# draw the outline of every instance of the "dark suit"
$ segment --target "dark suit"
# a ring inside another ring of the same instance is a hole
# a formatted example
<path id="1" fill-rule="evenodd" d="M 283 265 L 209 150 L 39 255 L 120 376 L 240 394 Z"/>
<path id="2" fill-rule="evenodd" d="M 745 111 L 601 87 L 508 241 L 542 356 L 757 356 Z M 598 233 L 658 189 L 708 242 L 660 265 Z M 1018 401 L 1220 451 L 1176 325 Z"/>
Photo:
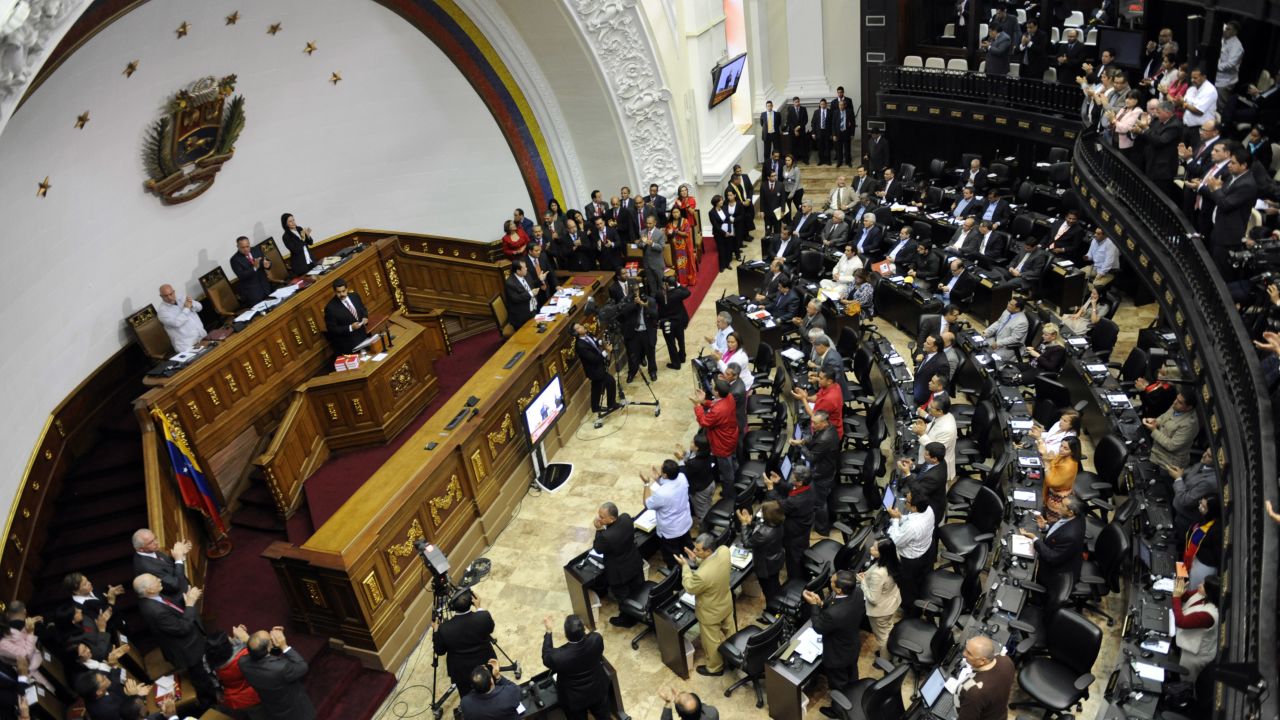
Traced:
<path id="1" fill-rule="evenodd" d="M 863 145 L 863 151 L 869 162 L 868 168 L 870 172 L 878 174 L 891 164 L 890 146 L 888 138 L 882 134 L 877 135 L 873 133 L 871 137 Z"/>
<path id="2" fill-rule="evenodd" d="M 982 201 L 976 196 L 966 201 L 962 196 L 954 205 L 948 213 L 952 218 L 961 219 L 969 217 L 976 217 L 982 209 L 983 205 Z"/>
<path id="3" fill-rule="evenodd" d="M 1221 273 L 1229 279 L 1236 273 L 1231 267 L 1228 253 L 1241 245 L 1252 209 L 1258 195 L 1258 189 L 1252 174 L 1247 171 L 1231 180 L 1225 180 L 1221 188 L 1210 193 L 1210 198 L 1216 206 L 1216 216 L 1210 238 L 1212 255 Z"/>
<path id="4" fill-rule="evenodd" d="M 804 577 L 805 552 L 808 548 L 810 536 L 814 521 L 816 496 L 811 485 L 792 495 L 792 486 L 784 481 L 776 485 L 769 495 L 769 499 L 778 501 L 784 513 L 783 535 L 786 553 L 786 565 L 789 578 L 799 578 Z"/>
<path id="5" fill-rule="evenodd" d="M 355 308 L 358 317 L 354 317 L 343 301 L 335 296 L 325 305 L 324 314 L 327 335 L 337 354 L 348 354 L 358 345 L 370 336 L 364 326 L 351 329 L 352 325 L 368 317 L 367 311 L 357 293 L 349 291 L 347 297 Z"/>
<path id="6" fill-rule="evenodd" d="M 994 210 L 991 214 L 990 219 L 986 216 L 987 211 L 992 205 L 990 200 L 983 202 L 981 207 L 976 216 L 979 220 L 989 219 L 991 222 L 997 224 L 1004 224 L 1009 221 L 1011 214 L 1008 201 L 1002 198 L 996 201 L 994 205 Z"/>
<path id="7" fill-rule="evenodd" d="M 808 139 L 806 132 L 809 120 L 806 107 L 790 105 L 784 110 L 784 136 L 786 140 L 784 145 L 797 161 L 808 165 L 809 152 Z"/>
<path id="8" fill-rule="evenodd" d="M 809 214 L 797 215 L 791 227 L 794 235 L 803 241 L 810 242 L 816 241 L 817 234 L 820 230 L 820 222 L 816 214 L 811 212 Z"/>
<path id="9" fill-rule="evenodd" d="M 944 257 L 935 249 L 930 249 L 923 257 L 919 254 L 917 246 L 917 251 L 913 258 L 913 265 L 915 269 L 916 285 L 932 289 L 941 281 L 944 270 Z"/>
<path id="10" fill-rule="evenodd" d="M 625 246 L 616 230 L 606 226 L 603 236 L 598 229 L 592 231 L 594 244 L 598 247 L 598 261 L 600 269 L 604 270 L 615 271 L 624 265 Z"/>
<path id="11" fill-rule="evenodd" d="M 603 555 L 604 577 L 611 594 L 619 601 L 636 593 L 644 581 L 642 560 L 634 541 L 634 528 L 632 519 L 627 513 L 620 513 L 614 523 L 597 531 L 593 543 L 593 550 Z"/>
<path id="12" fill-rule="evenodd" d="M 760 209 L 763 215 L 766 230 L 767 234 L 776 234 L 781 223 L 781 219 L 775 216 L 775 210 L 782 210 L 785 214 L 785 194 L 781 180 L 770 183 L 766 180 L 760 186 Z"/>
<path id="13" fill-rule="evenodd" d="M 895 177 L 892 181 L 886 181 L 883 190 L 882 204 L 886 205 L 895 203 L 903 197 L 904 190 L 902 182 Z"/>
<path id="14" fill-rule="evenodd" d="M 1184 133 L 1184 124 L 1174 115 L 1165 124 L 1156 119 L 1142 135 L 1144 143 L 1146 174 L 1176 202 L 1176 187 L 1172 182 L 1178 167 L 1177 145 L 1181 140 Z"/>
<path id="15" fill-rule="evenodd" d="M 1010 72 L 1011 59 L 1013 52 L 1013 42 L 1009 34 L 1001 31 L 991 41 L 986 52 L 986 67 L 985 72 L 990 75 L 1005 76 Z"/>
<path id="16" fill-rule="evenodd" d="M 969 257 L 976 254 L 981 241 L 981 235 L 976 226 L 971 230 L 966 232 L 963 227 L 958 228 L 945 249 L 948 255 L 955 256 Z M 960 244 L 956 245 L 958 239 Z"/>
<path id="17" fill-rule="evenodd" d="M 656 301 L 653 297 L 641 294 L 646 304 L 642 305 L 633 299 L 623 305 L 621 321 L 628 359 L 628 379 L 633 378 L 641 369 L 641 360 L 645 359 L 651 377 L 656 376 L 656 343 L 658 322 Z"/>
<path id="18" fill-rule="evenodd" d="M 1020 77 L 1036 80 L 1041 80 L 1048 66 L 1048 39 L 1044 31 L 1038 31 L 1031 36 L 1031 45 L 1024 47 L 1018 45 L 1017 52 L 1021 66 L 1020 71 Z"/>
<path id="19" fill-rule="evenodd" d="M 844 164 L 852 166 L 851 143 L 853 136 L 856 131 L 856 114 L 851 104 L 843 110 L 836 106 L 834 110 L 833 132 L 836 138 L 835 145 L 835 161 L 837 166 Z M 841 129 L 843 123 L 844 129 Z"/>
<path id="20" fill-rule="evenodd" d="M 183 604 L 183 595 L 189 588 L 189 582 L 186 574 L 185 563 L 177 563 L 166 553 L 159 551 L 154 558 L 135 552 L 133 559 L 133 567 L 134 577 L 144 574 L 151 574 L 160 579 L 162 583 L 161 595 L 172 602 L 179 605 Z"/>
<path id="21" fill-rule="evenodd" d="M 531 300 L 536 303 L 537 292 L 529 282 L 526 275 L 525 284 L 521 284 L 521 278 L 514 272 L 504 280 L 504 299 L 507 309 L 509 320 L 513 328 L 518 329 L 534 316 L 535 310 L 530 309 Z"/>
<path id="22" fill-rule="evenodd" d="M 245 678 L 258 694 L 261 700 L 261 706 L 270 720 L 313 720 L 316 716 L 316 711 L 304 687 L 302 679 L 308 672 L 308 665 L 297 650 L 289 648 L 287 652 L 277 655 L 270 653 L 257 660 L 247 653 L 238 660 L 238 666 Z"/>
<path id="23" fill-rule="evenodd" d="M 1089 47 L 1080 41 L 1072 43 L 1062 43 L 1058 50 L 1058 56 L 1065 56 L 1065 62 L 1057 63 L 1057 82 L 1061 84 L 1074 84 L 1076 77 L 1082 74 L 1082 64 L 1088 59 Z"/>
<path id="24" fill-rule="evenodd" d="M 955 281 L 950 290 L 948 301 L 954 304 L 964 303 L 971 299 L 975 289 L 977 282 L 973 275 L 966 269 Z M 944 287 L 951 283 L 953 275 L 949 275 L 939 281 Z"/>
<path id="25" fill-rule="evenodd" d="M 742 546 L 752 551 L 754 570 L 768 603 L 776 597 L 780 589 L 779 574 L 785 565 L 786 558 L 784 540 L 784 531 L 782 526 L 774 526 L 761 521 L 755 521 L 742 528 L 740 542 Z"/>
<path id="26" fill-rule="evenodd" d="M 865 602 L 861 588 L 855 585 L 850 594 L 842 598 L 831 598 L 812 614 L 812 628 L 821 635 L 823 640 L 822 669 L 827 676 L 830 687 L 846 691 L 858 678 L 858 661 L 861 643 L 860 629 L 865 615 Z"/>
<path id="27" fill-rule="evenodd" d="M 498 679 L 494 688 L 489 692 L 481 694 L 473 692 L 463 697 L 460 704 L 463 720 L 518 720 L 517 709 L 521 703 L 522 693 L 519 686 L 503 677 Z"/>
<path id="28" fill-rule="evenodd" d="M 1017 255 L 1010 264 L 1008 268 L 1020 268 L 1020 276 L 1015 278 L 1011 275 L 1000 285 L 1018 288 L 1029 293 L 1035 290 L 1038 286 L 1043 273 L 1050 263 L 1051 257 L 1047 251 L 1037 246 L 1033 251 L 1024 250 Z"/>
<path id="29" fill-rule="evenodd" d="M 486 664 L 488 660 L 497 658 L 490 640 L 495 624 L 489 612 L 481 609 L 474 609 L 469 612 L 457 615 L 441 624 L 432 636 L 435 655 L 447 654 L 447 675 L 458 688 L 461 696 L 472 692 L 470 673 L 475 667 Z"/>
<path id="30" fill-rule="evenodd" d="M 834 110 L 829 107 L 815 109 L 812 116 L 811 132 L 816 144 L 819 165 L 830 163 L 830 157 L 835 116 Z"/>
<path id="31" fill-rule="evenodd" d="M 922 405 L 928 401 L 931 394 L 928 388 L 929 380 L 935 375 L 941 375 L 949 378 L 949 364 L 943 352 L 937 351 L 931 357 L 923 361 L 917 368 L 913 378 L 913 401 L 916 406 Z"/>
<path id="32" fill-rule="evenodd" d="M 197 609 L 182 602 L 174 603 L 177 607 L 171 606 L 157 598 L 139 598 L 138 609 L 165 657 L 174 667 L 187 673 L 196 689 L 202 705 L 211 706 L 217 701 L 217 686 L 204 661 L 204 656 L 207 649 L 206 635 Z"/>
<path id="33" fill-rule="evenodd" d="M 586 227 L 594 231 L 596 218 L 605 218 L 609 210 L 609 205 L 603 201 L 598 203 L 594 202 L 586 204 L 583 212 L 587 223 Z"/>
<path id="34" fill-rule="evenodd" d="M 1042 585 L 1050 574 L 1069 572 L 1073 580 L 1078 580 L 1082 562 L 1082 553 L 1084 548 L 1086 524 L 1085 517 L 1081 515 L 1071 519 L 1056 531 L 1035 541 L 1034 546 L 1038 562 L 1037 578 Z"/>
<path id="35" fill-rule="evenodd" d="M 698 717 L 692 720 L 719 720 L 720 717 L 716 708 L 703 703 Z M 671 707 L 664 707 L 659 720 L 673 720 L 673 712 Z"/>
<path id="36" fill-rule="evenodd" d="M 993 261 L 999 261 L 1006 257 L 1008 237 L 1006 233 L 999 231 L 992 231 L 986 236 L 981 236 L 974 251 L 974 256 L 980 259 L 984 258 Z M 988 263 L 983 263 L 984 268 Z"/>
<path id="37" fill-rule="evenodd" d="M 526 254 L 519 257 L 517 261 L 524 264 L 528 268 L 526 279 L 535 290 L 540 304 L 545 304 L 558 287 L 558 280 L 554 260 L 548 253 L 543 252 L 535 262 L 532 255 Z M 538 277 L 540 271 L 547 273 L 544 281 Z"/>
<path id="38" fill-rule="evenodd" d="M 861 177 L 855 177 L 850 186 L 859 198 L 864 194 L 870 195 L 879 189 L 879 182 L 874 178 L 869 175 Z"/>
<path id="39" fill-rule="evenodd" d="M 883 259 L 885 251 L 884 242 L 884 229 L 876 223 L 869 228 L 862 226 L 854 228 L 850 235 L 849 241 L 853 243 L 857 252 L 868 262 L 876 262 Z"/>
<path id="40" fill-rule="evenodd" d="M 237 252 L 230 258 L 230 264 L 234 273 L 238 279 L 236 289 L 243 304 L 247 306 L 253 305 L 263 300 L 272 292 L 265 268 L 262 263 L 263 257 L 262 253 L 257 247 L 250 247 L 251 255 L 260 261 L 259 266 L 255 269 L 252 263 L 241 252 Z"/>
<path id="41" fill-rule="evenodd" d="M 1062 219 L 1052 225 L 1045 239 L 1048 244 L 1046 248 L 1055 255 L 1078 262 L 1083 256 L 1088 244 L 1088 237 L 1083 226 L 1078 223 L 1063 230 L 1066 225 L 1066 220 Z M 1061 254 L 1053 251 L 1055 250 L 1062 250 Z M 1063 233 L 1061 237 L 1057 237 L 1059 232 Z"/>
<path id="42" fill-rule="evenodd" d="M 84 703 L 86 714 L 89 720 L 119 720 L 130 701 L 130 697 L 125 692 L 117 673 L 111 673 L 110 678 L 110 685 L 103 696 L 85 699 Z M 11 713 L 6 716 L 0 713 L 0 717 L 7 717 L 16 718 L 18 715 Z M 6 703 L 5 710 L 9 711 L 10 705 Z M 16 704 L 16 696 L 13 702 Z"/>
<path id="43" fill-rule="evenodd" d="M 761 111 L 759 118 L 761 138 L 764 146 L 763 158 L 770 158 L 774 149 L 780 149 L 782 134 L 782 114 L 776 110 L 770 111 Z M 768 118 L 771 114 L 773 121 L 773 132 L 769 131 Z"/>
<path id="44" fill-rule="evenodd" d="M 907 487 L 911 489 L 913 497 L 920 497 L 927 498 L 929 506 L 934 510 L 936 524 L 940 525 L 944 523 L 947 504 L 947 480 L 948 470 L 945 459 L 927 469 L 920 472 L 921 466 L 917 466 L 917 471 L 906 478 L 905 483 Z M 939 357 L 944 354 L 938 353 Z"/>
<path id="45" fill-rule="evenodd" d="M 802 302 L 798 293 L 794 289 L 790 289 L 785 293 L 779 293 L 777 297 L 765 307 L 773 317 L 775 323 L 786 323 L 801 313 Z"/>
<path id="46" fill-rule="evenodd" d="M 787 242 L 785 247 L 782 246 L 782 240 L 781 236 L 770 238 L 769 247 L 767 251 L 766 258 L 782 258 L 786 267 L 793 267 L 798 261 L 801 248 L 801 240 L 793 234 L 787 238 Z"/>
<path id="47" fill-rule="evenodd" d="M 608 367 L 608 359 L 603 350 L 595 339 L 580 335 L 575 341 L 575 349 L 585 375 L 591 383 L 591 412 L 599 412 L 607 408 L 612 408 L 615 404 L 617 384 Z M 606 403 L 603 407 L 599 401 L 602 393 L 606 394 Z"/>
<path id="48" fill-rule="evenodd" d="M 567 643 L 558 647 L 553 646 L 551 633 L 547 631 L 544 635 L 542 650 L 542 664 L 556 674 L 556 688 L 560 702 L 565 709 L 567 718 L 585 718 L 588 709 L 597 720 L 610 718 L 612 703 L 610 683 L 603 665 L 604 641 L 599 633 L 589 633 L 581 641 Z"/>
<path id="49" fill-rule="evenodd" d="M 917 257 L 917 242 L 912 238 L 908 238 L 904 243 L 900 236 L 890 243 L 886 243 L 885 257 L 894 262 L 900 275 L 909 266 L 914 266 L 914 262 Z"/>
<path id="50" fill-rule="evenodd" d="M 669 208 L 667 200 L 664 195 L 645 195 L 646 207 L 651 208 L 656 212 L 660 220 L 659 226 L 663 225 L 669 217 Z"/>
<path id="51" fill-rule="evenodd" d="M 315 264 L 314 260 L 308 264 L 304 248 L 312 247 L 313 241 L 311 237 L 301 238 L 300 231 L 286 230 L 282 236 L 283 243 L 290 253 L 290 273 L 295 276 L 301 276 L 308 272 Z"/>

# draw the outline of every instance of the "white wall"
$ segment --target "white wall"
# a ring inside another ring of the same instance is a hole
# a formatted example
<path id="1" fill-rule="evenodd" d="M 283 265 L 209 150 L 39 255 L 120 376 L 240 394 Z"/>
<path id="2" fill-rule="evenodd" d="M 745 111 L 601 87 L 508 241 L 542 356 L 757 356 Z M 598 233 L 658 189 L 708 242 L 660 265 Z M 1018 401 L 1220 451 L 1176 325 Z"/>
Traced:
<path id="1" fill-rule="evenodd" d="M 6 288 L 0 320 L 16 340 L 0 360 L 5 412 L 0 417 L 0 498 L 12 497 L 45 417 L 66 394 L 124 343 L 123 316 L 157 299 L 156 287 L 165 281 L 196 290 L 196 277 L 231 257 L 236 235 L 279 236 L 278 215 L 287 210 L 322 237 L 354 227 L 400 229 L 484 240 L 495 239 L 510 208 L 530 203 L 513 158 L 491 114 L 447 57 L 421 33 L 380 4 L 347 0 L 276 0 L 269 4 L 204 0 L 147 3 L 105 29 L 71 57 L 21 108 L 0 136 L 0 215 L 4 261 L 0 266 L 0 287 Z M 139 158 L 142 135 L 171 93 L 203 75 L 238 75 L 237 93 L 245 94 L 247 121 L 233 159 L 225 165 L 213 188 L 192 202 L 167 208 L 141 187 L 145 177 Z M 48 175 L 53 186 L 46 198 L 35 197 L 36 183 Z M 137 74 L 127 79 L 120 72 L 131 59 L 141 61 Z M 76 116 L 87 109 L 92 119 L 82 131 L 73 128 Z M 242 20 L 228 28 L 222 18 L 238 8 Z M 264 32 L 271 22 L 283 22 L 283 31 L 272 38 Z M 318 50 L 311 58 L 301 52 L 307 41 L 317 41 Z M 191 33 L 179 41 L 173 32 L 185 20 Z M 345 78 L 335 87 L 327 82 L 333 70 Z"/>

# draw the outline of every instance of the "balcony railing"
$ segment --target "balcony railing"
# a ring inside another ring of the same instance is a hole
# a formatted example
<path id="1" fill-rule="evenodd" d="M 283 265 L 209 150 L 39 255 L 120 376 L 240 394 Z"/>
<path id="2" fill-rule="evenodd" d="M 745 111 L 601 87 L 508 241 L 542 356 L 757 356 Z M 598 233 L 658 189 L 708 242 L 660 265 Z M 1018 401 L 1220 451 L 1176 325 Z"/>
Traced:
<path id="1" fill-rule="evenodd" d="M 1083 99 L 1080 89 L 1074 84 L 1065 85 L 1027 78 L 988 75 L 984 73 L 899 66 L 882 66 L 878 68 L 879 78 L 878 93 L 934 97 L 996 105 L 1066 117 L 1078 115 Z"/>

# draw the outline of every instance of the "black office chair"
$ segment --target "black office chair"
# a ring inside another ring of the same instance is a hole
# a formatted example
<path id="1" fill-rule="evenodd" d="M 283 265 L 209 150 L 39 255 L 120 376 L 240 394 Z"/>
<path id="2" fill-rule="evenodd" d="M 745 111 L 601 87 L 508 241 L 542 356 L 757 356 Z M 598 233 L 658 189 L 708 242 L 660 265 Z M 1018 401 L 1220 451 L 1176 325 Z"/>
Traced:
<path id="1" fill-rule="evenodd" d="M 923 240 L 927 240 L 931 237 L 932 231 L 932 225 L 923 221 L 914 221 L 912 224 L 912 232 L 917 241 Z"/>
<path id="2" fill-rule="evenodd" d="M 1069 161 L 1069 152 L 1068 148 L 1060 147 L 1054 147 L 1049 150 L 1047 161 L 1051 164 Z"/>
<path id="3" fill-rule="evenodd" d="M 747 458 L 767 459 L 772 454 L 778 436 L 785 424 L 787 417 L 786 413 L 777 413 L 771 422 L 762 427 L 750 430 L 743 436 L 741 452 L 745 454 Z"/>
<path id="4" fill-rule="evenodd" d="M 831 574 L 824 568 L 819 573 L 808 577 L 789 578 L 775 598 L 766 604 L 765 617 L 776 616 L 784 618 L 793 630 L 802 625 L 804 621 L 803 616 L 806 612 L 807 603 L 803 599 L 804 590 L 820 594 L 829 583 Z"/>
<path id="5" fill-rule="evenodd" d="M 979 402 L 975 408 L 970 422 L 967 436 L 957 438 L 955 453 L 958 464 L 963 464 L 960 460 L 979 461 L 987 457 L 990 434 L 998 419 L 994 405 L 990 401 L 984 400 Z"/>
<path id="6" fill-rule="evenodd" d="M 859 679 L 849 691 L 831 690 L 832 704 L 842 720 L 900 720 L 907 714 L 902 699 L 902 684 L 909 668 L 905 665 L 893 667 L 877 659 L 876 665 L 887 673 L 880 679 Z"/>
<path id="7" fill-rule="evenodd" d="M 1127 356 L 1123 364 L 1115 363 L 1108 363 L 1108 369 L 1118 370 L 1118 379 L 1127 390 L 1132 388 L 1135 380 L 1140 377 L 1151 377 L 1151 367 L 1150 354 L 1141 348 L 1134 347 Z"/>
<path id="8" fill-rule="evenodd" d="M 820 575 L 824 570 L 829 575 L 841 570 L 850 569 L 857 558 L 867 537 L 871 531 L 870 526 L 856 531 L 843 523 L 837 522 L 833 524 L 845 539 L 842 543 L 825 537 L 805 550 L 805 567 L 811 576 Z"/>
<path id="9" fill-rule="evenodd" d="M 952 630 L 958 624 L 963 613 L 961 599 L 956 597 L 939 606 L 925 603 L 924 616 L 901 619 L 895 624 L 886 641 L 886 648 L 890 656 L 905 662 L 904 667 L 910 667 L 918 679 L 923 670 L 942 662 L 954 642 Z"/>
<path id="10" fill-rule="evenodd" d="M 645 581 L 639 591 L 634 595 L 619 602 L 619 609 L 622 614 L 645 625 L 644 629 L 631 640 L 632 650 L 638 649 L 640 640 L 655 630 L 653 613 L 678 595 L 681 585 L 681 570 L 677 567 L 664 578 L 656 583 L 652 581 Z"/>
<path id="11" fill-rule="evenodd" d="M 817 282 L 822 279 L 824 272 L 824 257 L 822 253 L 816 250 L 806 250 L 801 250 L 798 267 L 798 271 L 800 276 L 812 282 Z"/>
<path id="12" fill-rule="evenodd" d="M 1071 601 L 1074 608 L 1082 612 L 1086 610 L 1094 612 L 1106 619 L 1109 627 L 1115 626 L 1115 620 L 1100 607 L 1100 600 L 1108 594 L 1118 591 L 1122 575 L 1126 575 L 1126 565 L 1131 553 L 1131 547 L 1128 533 L 1123 525 L 1113 522 L 1105 526 L 1097 538 L 1088 558 L 1082 565 L 1080 579 L 1071 595 Z"/>
<path id="13" fill-rule="evenodd" d="M 1067 573 L 1055 573 L 1048 578 L 1045 585 L 1027 584 L 1022 587 L 1032 593 L 1036 601 L 1025 603 L 1019 612 L 1016 621 L 1011 622 L 1010 626 L 1022 632 L 1024 636 L 1017 647 L 1018 655 L 1034 652 L 1045 653 L 1048 649 L 1048 629 L 1059 610 L 1068 606 L 1073 587 L 1072 576 Z"/>
<path id="14" fill-rule="evenodd" d="M 1100 318 L 1086 334 L 1089 341 L 1089 355 L 1104 362 L 1108 361 L 1118 339 L 1119 327 L 1114 321 L 1108 318 Z"/>
<path id="15" fill-rule="evenodd" d="M 1024 338 L 1023 346 L 1034 347 L 1040 344 L 1041 337 L 1041 332 L 1044 322 L 1038 313 L 1027 312 L 1028 324 L 1027 332 Z"/>
<path id="16" fill-rule="evenodd" d="M 764 707 L 764 694 L 763 681 L 766 665 L 770 657 L 783 641 L 785 622 L 781 619 L 777 619 L 765 628 L 750 626 L 743 628 L 724 640 L 718 649 L 728 669 L 741 669 L 745 675 L 724 691 L 724 696 L 728 697 L 736 690 L 749 682 L 755 691 L 757 708 Z"/>
<path id="17" fill-rule="evenodd" d="M 888 436 L 888 426 L 884 419 L 880 418 L 875 424 L 870 427 L 867 441 L 858 449 L 845 450 L 840 453 L 838 468 L 838 475 L 842 478 L 861 475 L 865 467 L 883 464 L 880 446 Z"/>
<path id="18" fill-rule="evenodd" d="M 987 545 L 978 543 L 968 553 L 961 555 L 947 551 L 942 551 L 938 554 L 948 562 L 944 566 L 928 572 L 920 586 L 920 597 L 928 603 L 944 606 L 955 598 L 960 598 L 966 611 L 974 606 L 982 591 L 981 574 L 985 569 L 990 550 Z"/>
<path id="19" fill-rule="evenodd" d="M 872 446 L 874 431 L 877 425 L 883 423 L 883 414 L 887 403 L 888 393 L 887 389 L 879 392 L 871 404 L 867 406 L 864 413 L 846 411 L 843 417 L 844 439 L 844 445 L 865 449 Z"/>
<path id="20" fill-rule="evenodd" d="M 1085 501 L 1098 499 L 1109 500 L 1123 487 L 1127 488 L 1130 483 L 1127 474 L 1129 458 L 1129 450 L 1122 437 L 1114 434 L 1108 434 L 1099 439 L 1095 444 L 1093 457 L 1095 472 L 1082 471 L 1078 472 L 1072 491 Z"/>
<path id="21" fill-rule="evenodd" d="M 974 462 L 961 469 L 977 476 L 958 476 L 947 493 L 949 518 L 956 512 L 966 512 L 983 487 L 993 490 L 998 496 L 1002 494 L 1004 477 L 1013 465 L 1017 454 L 1012 448 L 1004 444 L 1003 440 L 993 434 L 991 444 L 1001 444 L 1002 449 L 989 465 Z"/>
<path id="22" fill-rule="evenodd" d="M 989 167 L 988 180 L 988 187 L 996 189 L 1002 192 L 1007 192 L 1009 183 L 1011 179 L 1011 172 L 1009 166 L 1003 163 L 998 163 L 992 162 Z"/>
<path id="23" fill-rule="evenodd" d="M 1051 184 L 1058 188 L 1066 188 L 1070 183 L 1070 162 L 1059 162 L 1051 165 L 1049 169 L 1049 179 Z"/>
<path id="24" fill-rule="evenodd" d="M 935 533 L 942 545 L 949 551 L 958 555 L 965 556 L 980 544 L 990 544 L 1002 520 L 1004 512 L 1004 503 L 1000 495 L 989 487 L 980 486 L 968 509 L 965 523 L 947 523 L 936 529 Z"/>
<path id="25" fill-rule="evenodd" d="M 910 183 L 915 179 L 916 167 L 914 164 L 904 162 L 900 166 L 897 178 L 904 183 Z"/>
<path id="26" fill-rule="evenodd" d="M 930 174 L 931 178 L 939 178 L 946 174 L 946 161 L 940 158 L 933 158 L 930 163 Z"/>
<path id="27" fill-rule="evenodd" d="M 1013 237 L 1020 241 L 1033 235 L 1035 231 L 1035 224 L 1034 220 L 1029 214 L 1023 213 L 1019 213 L 1010 223 L 1009 230 Z"/>
<path id="28" fill-rule="evenodd" d="M 1010 704 L 1010 708 L 1041 708 L 1050 713 L 1062 713 L 1089 696 L 1087 691 L 1095 679 L 1090 671 L 1097 658 L 1102 640 L 1102 629 L 1073 610 L 1061 609 L 1048 626 L 1047 655 L 1032 657 L 1023 664 L 1018 674 L 1018 686 L 1031 697 L 1031 701 Z"/>
<path id="29" fill-rule="evenodd" d="M 1058 421 L 1061 413 L 1060 407 L 1050 398 L 1037 398 L 1034 403 L 1032 411 L 1032 419 L 1042 425 L 1043 427 L 1048 428 Z"/>
<path id="30" fill-rule="evenodd" d="M 981 155 L 974 153 L 962 153 L 960 161 L 960 168 L 967 171 L 971 166 L 973 159 L 981 160 Z"/>
<path id="31" fill-rule="evenodd" d="M 1035 379 L 1034 390 L 1034 396 L 1037 401 L 1045 399 L 1053 403 L 1056 407 L 1063 408 L 1072 406 L 1072 396 L 1067 387 L 1060 382 L 1044 375 L 1040 375 Z"/>
<path id="32" fill-rule="evenodd" d="M 752 362 L 753 375 L 767 376 L 776 367 L 776 357 L 775 352 L 771 345 L 765 342 L 760 342 L 755 357 Z"/>
<path id="33" fill-rule="evenodd" d="M 1031 202 L 1035 191 L 1035 186 L 1033 182 L 1029 181 L 1021 182 L 1015 192 L 1015 202 L 1020 205 L 1025 205 Z"/>
<path id="34" fill-rule="evenodd" d="M 938 208 L 944 206 L 944 193 L 942 188 L 937 186 L 930 186 L 926 192 L 926 204 L 930 207 Z"/>

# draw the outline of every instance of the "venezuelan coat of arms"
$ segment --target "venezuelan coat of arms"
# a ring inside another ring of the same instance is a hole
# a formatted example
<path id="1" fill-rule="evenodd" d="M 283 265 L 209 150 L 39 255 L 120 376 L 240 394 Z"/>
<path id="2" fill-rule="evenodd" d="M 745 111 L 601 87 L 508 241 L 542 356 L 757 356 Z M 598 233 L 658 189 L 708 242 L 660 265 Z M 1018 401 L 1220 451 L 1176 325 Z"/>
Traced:
<path id="1" fill-rule="evenodd" d="M 223 164 L 233 157 L 235 143 L 244 127 L 244 99 L 242 95 L 232 95 L 236 81 L 236 75 L 229 75 L 219 80 L 211 76 L 199 79 L 173 95 L 166 106 L 166 113 L 149 126 L 144 140 L 142 156 L 144 168 L 148 176 L 143 187 L 159 196 L 164 205 L 178 204 L 196 198 L 210 187 Z"/>

